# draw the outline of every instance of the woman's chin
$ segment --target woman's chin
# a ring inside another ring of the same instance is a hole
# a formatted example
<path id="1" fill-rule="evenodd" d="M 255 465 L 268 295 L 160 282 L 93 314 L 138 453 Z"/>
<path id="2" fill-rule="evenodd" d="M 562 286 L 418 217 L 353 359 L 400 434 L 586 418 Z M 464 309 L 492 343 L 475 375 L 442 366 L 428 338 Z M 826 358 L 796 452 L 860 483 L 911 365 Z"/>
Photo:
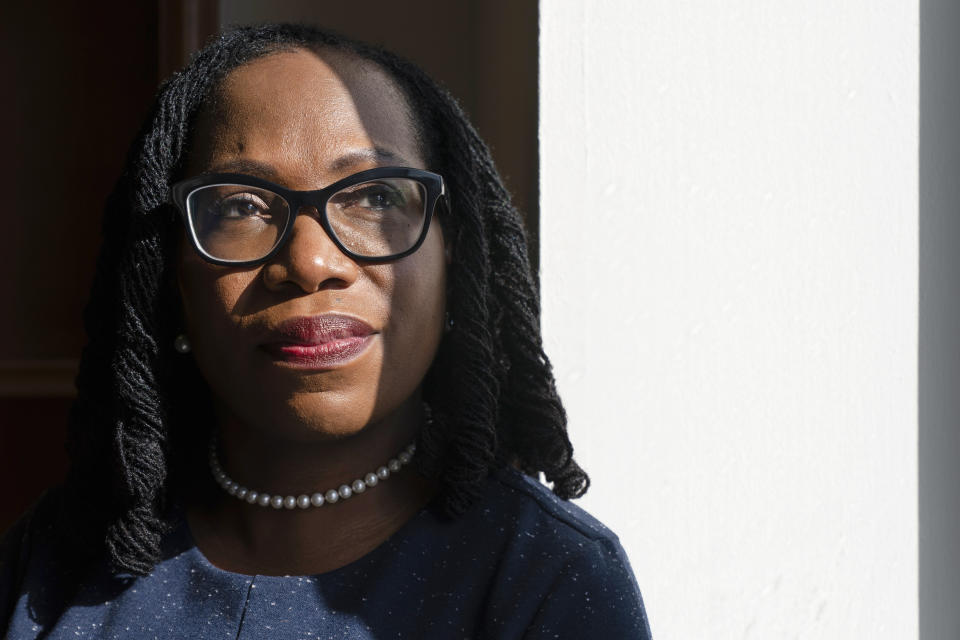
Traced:
<path id="1" fill-rule="evenodd" d="M 348 438 L 362 432 L 374 419 L 373 402 L 365 402 L 360 399 L 317 402 L 314 394 L 295 394 L 289 401 L 284 410 L 274 413 L 279 419 L 265 425 L 267 432 L 294 441 L 308 443 Z"/>

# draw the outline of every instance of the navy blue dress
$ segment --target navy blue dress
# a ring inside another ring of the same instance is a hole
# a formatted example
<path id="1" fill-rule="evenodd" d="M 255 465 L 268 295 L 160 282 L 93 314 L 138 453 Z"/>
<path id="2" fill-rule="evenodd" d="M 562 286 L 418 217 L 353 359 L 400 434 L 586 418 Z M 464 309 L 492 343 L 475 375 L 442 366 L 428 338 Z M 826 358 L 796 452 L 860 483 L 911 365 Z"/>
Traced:
<path id="1" fill-rule="evenodd" d="M 12 610 L 8 620 L 0 619 L 0 632 L 7 623 L 8 638 L 193 638 L 269 638 L 273 639 L 364 638 L 650 638 L 650 631 L 637 584 L 617 536 L 580 508 L 555 497 L 546 487 L 516 471 L 506 468 L 491 475 L 477 504 L 454 521 L 425 508 L 375 550 L 342 568 L 318 575 L 282 577 L 238 574 L 215 568 L 196 547 L 184 519 L 165 540 L 163 558 L 146 577 L 112 576 L 104 569 L 67 602 L 57 601 L 57 569 L 46 560 L 45 548 L 35 542 L 24 547 L 7 536 L 0 568 L 0 608 L 6 594 Z M 17 561 L 23 561 L 22 578 L 13 585 Z"/>

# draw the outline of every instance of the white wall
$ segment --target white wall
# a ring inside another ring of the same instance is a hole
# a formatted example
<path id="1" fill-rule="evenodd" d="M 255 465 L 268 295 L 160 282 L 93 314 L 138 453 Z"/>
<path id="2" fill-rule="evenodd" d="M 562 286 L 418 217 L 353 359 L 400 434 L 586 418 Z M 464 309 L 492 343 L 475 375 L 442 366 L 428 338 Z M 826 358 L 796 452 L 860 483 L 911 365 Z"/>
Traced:
<path id="1" fill-rule="evenodd" d="M 917 411 L 918 285 L 918 1 L 789 2 L 643 0 L 541 0 L 541 269 L 546 347 L 555 365 L 579 458 L 595 484 L 581 504 L 619 533 L 634 566 L 657 638 L 916 638 L 918 633 Z"/>

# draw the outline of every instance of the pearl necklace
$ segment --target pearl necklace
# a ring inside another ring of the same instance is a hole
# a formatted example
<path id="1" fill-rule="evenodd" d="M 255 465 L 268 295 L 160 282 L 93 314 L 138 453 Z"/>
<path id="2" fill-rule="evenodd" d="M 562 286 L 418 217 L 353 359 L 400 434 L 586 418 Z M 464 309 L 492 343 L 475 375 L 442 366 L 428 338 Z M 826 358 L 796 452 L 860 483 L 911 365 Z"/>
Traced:
<path id="1" fill-rule="evenodd" d="M 387 479 L 411 461 L 416 448 L 414 443 L 410 443 L 396 457 L 392 458 L 384 465 L 349 484 L 344 484 L 336 489 L 330 489 L 325 492 L 317 492 L 310 495 L 289 496 L 274 495 L 249 489 L 240 485 L 228 477 L 220 465 L 216 450 L 216 438 L 212 435 L 209 448 L 209 464 L 215 480 L 227 493 L 252 505 L 254 504 L 265 507 L 293 509 L 297 508 L 306 509 L 311 506 L 319 507 L 325 504 L 333 504 L 342 499 L 347 499 L 356 494 L 361 493 Z"/>

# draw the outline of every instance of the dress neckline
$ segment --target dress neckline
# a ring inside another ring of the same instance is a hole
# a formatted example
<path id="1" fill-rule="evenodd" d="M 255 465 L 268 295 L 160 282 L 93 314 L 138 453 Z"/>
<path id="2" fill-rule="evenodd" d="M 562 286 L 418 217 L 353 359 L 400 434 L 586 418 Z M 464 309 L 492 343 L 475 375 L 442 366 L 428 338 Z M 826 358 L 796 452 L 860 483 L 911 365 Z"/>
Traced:
<path id="1" fill-rule="evenodd" d="M 376 564 L 379 558 L 399 547 L 419 528 L 427 524 L 427 520 L 433 517 L 431 513 L 433 502 L 431 500 L 395 531 L 378 545 L 365 554 L 346 564 L 326 572 L 316 573 L 276 575 L 268 574 L 250 574 L 223 569 L 212 563 L 197 544 L 187 519 L 185 509 L 179 505 L 174 510 L 175 524 L 171 539 L 174 548 L 171 557 L 183 554 L 189 555 L 204 571 L 223 577 L 248 581 L 304 579 L 318 580 L 335 578 L 339 574 L 353 572 L 368 564 Z"/>

